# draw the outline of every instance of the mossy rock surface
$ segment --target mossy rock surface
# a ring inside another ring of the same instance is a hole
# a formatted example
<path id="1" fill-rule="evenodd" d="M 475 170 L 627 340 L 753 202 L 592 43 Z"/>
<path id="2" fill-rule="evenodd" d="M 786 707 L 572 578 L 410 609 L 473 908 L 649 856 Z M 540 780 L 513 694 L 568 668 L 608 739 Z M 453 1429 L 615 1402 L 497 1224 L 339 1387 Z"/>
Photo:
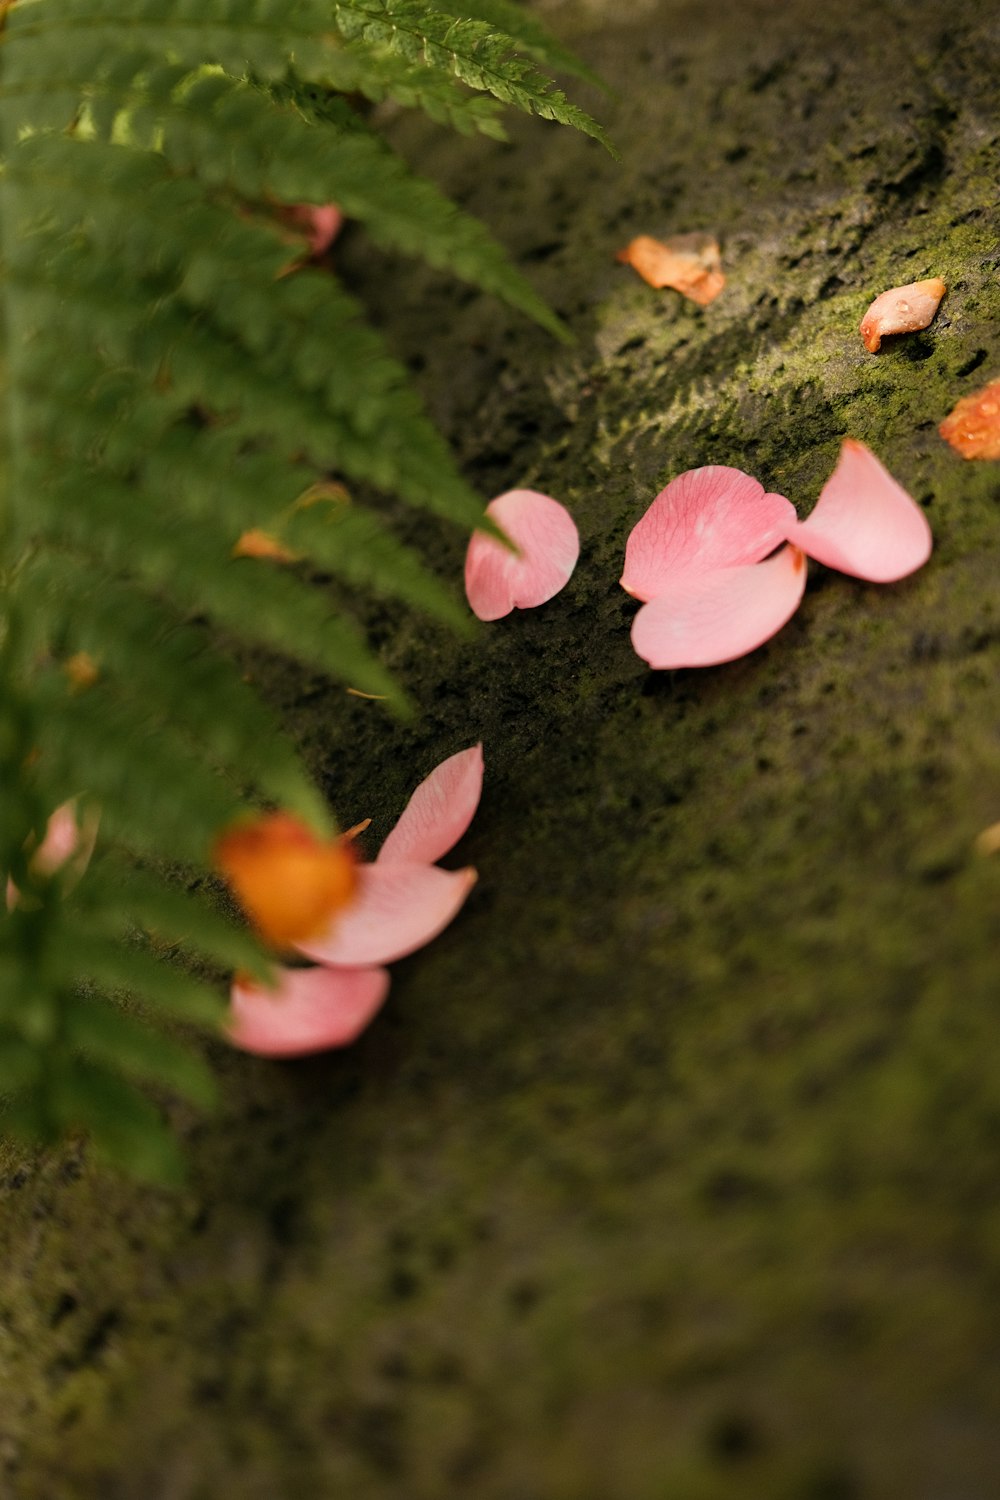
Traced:
<path id="1" fill-rule="evenodd" d="M 569 351 L 485 301 L 344 236 L 337 266 L 367 299 L 484 497 L 523 482 L 559 496 L 576 514 L 584 543 L 579 570 L 559 599 L 458 641 L 402 613 L 372 612 L 375 636 L 422 708 L 409 726 L 330 684 L 257 668 L 346 823 L 372 814 L 376 841 L 435 762 L 481 738 L 488 763 L 484 802 L 455 859 L 477 865 L 481 880 L 461 917 L 438 942 L 396 968 L 387 1010 L 349 1052 L 278 1066 L 217 1050 L 225 1102 L 214 1120 L 179 1120 L 191 1164 L 190 1188 L 168 1196 L 105 1175 L 83 1149 L 2 1161 L 0 1492 L 17 1500 L 469 1500 L 989 1500 L 1000 1489 L 1000 860 L 974 854 L 976 833 L 1000 818 L 1000 465 L 962 462 L 935 432 L 957 397 L 1000 373 L 1000 286 L 995 232 L 1000 26 L 982 2 L 665 4 L 548 9 L 551 21 L 620 91 L 594 103 L 626 159 L 538 121 L 512 121 L 510 145 L 452 139 L 410 118 L 389 126 L 402 151 L 491 223 L 578 334 Z M 815 567 L 802 609 L 767 648 L 704 673 L 650 674 L 629 648 L 632 604 L 617 586 L 626 534 L 665 480 L 692 464 L 736 463 L 808 511 L 847 433 L 867 442 L 926 509 L 937 543 L 931 564 L 904 584 L 876 588 Z M 634 233 L 717 232 L 730 283 L 708 310 L 646 287 L 613 255 Z M 951 288 L 933 327 L 865 353 L 856 326 L 877 291 L 932 274 Z M 441 574 L 460 576 L 461 539 L 433 531 Z"/>

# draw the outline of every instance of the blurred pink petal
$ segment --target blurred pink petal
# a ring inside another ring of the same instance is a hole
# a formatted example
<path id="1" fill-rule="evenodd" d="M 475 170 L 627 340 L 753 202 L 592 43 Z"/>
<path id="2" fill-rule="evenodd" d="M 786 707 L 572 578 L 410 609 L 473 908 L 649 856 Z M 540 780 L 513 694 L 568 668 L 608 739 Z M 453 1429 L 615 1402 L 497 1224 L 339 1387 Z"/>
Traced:
<path id="1" fill-rule="evenodd" d="M 473 868 L 450 872 L 431 864 L 389 861 L 359 866 L 356 898 L 349 907 L 340 911 L 328 935 L 295 944 L 298 951 L 321 964 L 350 967 L 392 962 L 427 944 L 449 924 L 463 904 L 477 877 Z"/>
<path id="2" fill-rule="evenodd" d="M 801 551 L 787 546 L 768 561 L 675 579 L 665 593 L 642 606 L 632 625 L 632 643 L 638 655 L 654 668 L 704 667 L 726 662 L 750 652 L 774 635 L 789 619 L 801 601 L 806 579 L 806 564 Z"/>
<path id="3" fill-rule="evenodd" d="M 82 822 L 78 819 L 78 798 L 73 798 L 58 806 L 49 818 L 42 841 L 30 856 L 29 866 L 33 875 L 49 878 L 62 871 L 68 886 L 75 884 L 82 876 L 92 856 L 96 841 L 100 817 L 98 811 L 91 806 L 84 811 Z M 19 892 L 13 880 L 8 877 L 6 888 L 6 908 L 11 911 L 17 904 Z"/>
<path id="4" fill-rule="evenodd" d="M 445 760 L 423 780 L 412 795 L 400 818 L 385 840 L 377 857 L 378 861 L 397 862 L 434 863 L 449 851 L 469 827 L 480 799 L 483 775 L 482 745 L 478 744 Z"/>
<path id="5" fill-rule="evenodd" d="M 848 437 L 842 445 L 839 461 L 808 519 L 789 528 L 787 538 L 809 556 L 837 570 L 873 582 L 893 582 L 913 572 L 926 562 L 932 550 L 932 533 L 923 512 L 863 443 Z"/>
<path id="6" fill-rule="evenodd" d="M 324 205 L 297 204 L 286 208 L 285 215 L 288 221 L 302 227 L 306 230 L 311 253 L 315 258 L 323 255 L 340 232 L 343 224 L 343 215 L 338 206 L 332 203 Z"/>
<path id="7" fill-rule="evenodd" d="M 352 1043 L 383 1005 L 389 989 L 389 973 L 381 967 L 330 969 L 320 968 L 277 969 L 277 986 L 272 990 L 238 978 L 232 985 L 228 1034 L 231 1041 L 245 1051 L 268 1057 L 296 1056 Z"/>
<path id="8" fill-rule="evenodd" d="M 77 850 L 80 840 L 80 830 L 77 820 L 75 799 L 62 804 L 53 812 L 48 820 L 45 836 L 31 859 L 32 868 L 39 874 L 50 876 L 63 866 Z"/>
<path id="9" fill-rule="evenodd" d="M 766 492 L 758 481 L 738 469 L 724 466 L 708 466 L 683 472 L 662 490 L 633 529 L 627 543 L 621 586 L 639 600 L 653 600 L 679 579 L 761 561 L 783 541 L 795 519 L 794 507 L 781 495 Z"/>
<path id="10" fill-rule="evenodd" d="M 318 256 L 323 254 L 340 232 L 343 224 L 343 215 L 335 203 L 311 208 L 311 226 L 310 245 L 314 255 Z"/>
<path id="11" fill-rule="evenodd" d="M 485 512 L 519 548 L 518 556 L 488 535 L 475 531 L 470 541 L 465 563 L 465 587 L 470 606 L 479 619 L 487 621 L 504 617 L 514 608 L 531 608 L 548 601 L 563 588 L 573 571 L 580 552 L 577 528 L 565 507 L 552 498 L 530 490 L 512 490 L 491 501 Z"/>

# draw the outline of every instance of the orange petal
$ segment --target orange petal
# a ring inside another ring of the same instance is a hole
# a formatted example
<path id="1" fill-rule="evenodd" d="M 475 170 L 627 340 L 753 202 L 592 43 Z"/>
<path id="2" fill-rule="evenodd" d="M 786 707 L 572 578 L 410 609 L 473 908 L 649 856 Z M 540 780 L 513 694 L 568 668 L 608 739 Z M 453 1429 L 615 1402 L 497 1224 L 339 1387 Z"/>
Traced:
<path id="1" fill-rule="evenodd" d="M 330 929 L 334 916 L 351 902 L 357 877 L 351 846 L 338 839 L 320 841 L 298 818 L 286 813 L 272 813 L 228 829 L 215 841 L 211 860 L 228 881 L 261 936 L 276 947 L 286 947 Z"/>
<path id="2" fill-rule="evenodd" d="M 952 411 L 939 426 L 940 435 L 959 453 L 967 459 L 1000 459 L 1000 378 L 994 380 L 981 390 L 960 399 Z"/>
<path id="3" fill-rule="evenodd" d="M 92 656 L 84 650 L 73 654 L 63 664 L 63 670 L 74 691 L 82 691 L 92 686 L 100 678 L 100 671 Z"/>
<path id="4" fill-rule="evenodd" d="M 890 289 L 875 298 L 860 325 L 860 333 L 866 348 L 873 353 L 879 350 L 883 336 L 922 330 L 930 325 L 947 290 L 946 284 L 939 277 Z"/>
<path id="5" fill-rule="evenodd" d="M 252 528 L 241 534 L 232 550 L 232 557 L 238 558 L 271 559 L 287 563 L 297 561 L 296 555 L 270 534 L 259 528 Z"/>
<path id="6" fill-rule="evenodd" d="M 710 234 L 692 233 L 673 236 L 664 242 L 645 235 L 633 239 L 616 257 L 621 262 L 631 265 L 648 284 L 657 288 L 671 287 L 702 306 L 710 304 L 725 287 L 725 278 L 721 271 L 721 256 L 717 241 Z"/>

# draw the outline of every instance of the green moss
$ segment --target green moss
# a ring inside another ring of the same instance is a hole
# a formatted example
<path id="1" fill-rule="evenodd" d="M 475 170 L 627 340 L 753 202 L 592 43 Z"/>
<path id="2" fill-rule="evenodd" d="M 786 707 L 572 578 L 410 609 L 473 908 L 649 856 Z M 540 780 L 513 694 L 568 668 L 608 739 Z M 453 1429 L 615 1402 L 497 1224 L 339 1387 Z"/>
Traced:
<path id="1" fill-rule="evenodd" d="M 498 228 L 580 336 L 571 352 L 437 280 L 380 259 L 348 234 L 337 263 L 369 298 L 484 494 L 526 481 L 566 499 L 582 525 L 582 566 L 558 601 L 458 642 L 396 612 L 370 615 L 385 656 L 424 706 L 414 726 L 262 660 L 253 668 L 295 729 L 340 815 L 383 834 L 416 780 L 442 756 L 483 737 L 488 766 L 484 804 L 460 852 L 482 875 L 462 919 L 426 951 L 396 967 L 388 1010 L 351 1052 L 281 1067 L 221 1054 L 225 1109 L 213 1122 L 183 1121 L 193 1173 L 187 1193 L 165 1197 L 100 1176 L 84 1151 L 4 1166 L 3 1461 L 17 1500 L 313 1496 L 421 1500 L 857 1500 L 986 1500 L 998 1470 L 1000 1051 L 995 1016 L 1000 861 L 974 857 L 975 833 L 1000 816 L 998 469 L 959 461 L 935 432 L 956 397 L 1000 372 L 1000 305 L 991 222 L 997 88 L 975 0 L 894 19 L 857 0 L 830 14 L 760 2 L 732 8 L 665 3 L 631 23 L 580 13 L 578 44 L 623 92 L 611 128 L 627 159 L 621 169 L 566 133 L 516 124 L 513 148 L 448 141 L 425 125 L 399 121 L 398 142 Z M 937 553 L 918 577 L 882 590 L 816 569 L 802 609 L 777 639 L 749 659 L 700 674 L 649 674 L 629 649 L 630 603 L 616 585 L 626 533 L 665 479 L 693 463 L 738 463 L 809 510 L 847 432 L 868 441 L 929 511 Z M 642 286 L 612 255 L 633 233 L 718 232 L 730 285 L 707 311 Z M 952 288 L 931 330 L 867 355 L 855 329 L 875 292 L 929 273 Z M 460 540 L 440 532 L 440 570 L 457 575 Z"/>

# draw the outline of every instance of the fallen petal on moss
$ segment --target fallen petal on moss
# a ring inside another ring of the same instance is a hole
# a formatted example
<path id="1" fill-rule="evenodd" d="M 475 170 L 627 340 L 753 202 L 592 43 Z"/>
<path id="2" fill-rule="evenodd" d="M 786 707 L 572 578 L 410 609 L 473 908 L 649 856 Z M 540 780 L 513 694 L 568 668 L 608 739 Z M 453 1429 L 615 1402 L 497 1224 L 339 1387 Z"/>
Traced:
<path id="1" fill-rule="evenodd" d="M 696 232 L 673 236 L 662 242 L 646 234 L 636 237 L 623 249 L 617 252 L 616 259 L 631 266 L 650 285 L 658 289 L 669 288 L 677 291 L 702 306 L 709 305 L 725 287 L 725 278 L 721 271 L 721 255 L 718 243 L 712 235 Z"/>
<path id="2" fill-rule="evenodd" d="M 788 540 L 814 559 L 840 571 L 875 583 L 895 582 L 920 568 L 929 558 L 933 543 L 930 527 L 921 509 L 862 442 L 849 438 L 843 442 L 839 461 L 806 522 L 797 522 L 788 532 Z"/>
<path id="3" fill-rule="evenodd" d="M 884 336 L 922 330 L 930 325 L 947 290 L 946 284 L 939 277 L 889 289 L 875 298 L 861 322 L 859 331 L 866 348 L 873 353 L 878 351 Z"/>
<path id="4" fill-rule="evenodd" d="M 432 864 L 445 855 L 468 829 L 479 803 L 483 777 L 483 760 L 482 745 L 478 744 L 446 759 L 419 784 L 396 824 L 385 840 L 377 857 L 378 862 L 424 862 Z"/>
<path id="5" fill-rule="evenodd" d="M 493 538 L 477 530 L 470 539 L 465 566 L 465 589 L 470 606 L 480 620 L 490 621 L 506 616 L 515 608 L 532 608 L 547 602 L 562 589 L 573 573 L 579 554 L 578 530 L 565 507 L 550 497 L 524 488 L 507 492 L 491 501 L 485 512 L 518 548 L 517 555 Z"/>
<path id="6" fill-rule="evenodd" d="M 806 566 L 803 554 L 793 547 L 786 547 L 768 561 L 677 579 L 667 592 L 645 604 L 633 621 L 631 636 L 635 652 L 655 669 L 714 666 L 749 654 L 781 629 L 797 608 L 805 588 Z"/>
<path id="7" fill-rule="evenodd" d="M 939 427 L 940 434 L 959 454 L 968 459 L 1000 460 L 1000 377 L 979 391 L 961 398 Z"/>
<path id="8" fill-rule="evenodd" d="M 453 919 L 465 901 L 477 878 L 475 869 L 449 871 L 426 863 L 389 861 L 360 866 L 357 871 L 357 894 L 348 907 L 340 912 L 328 932 L 295 943 L 301 954 L 318 962 L 344 968 L 389 963 L 416 951 L 437 936 Z"/>
<path id="9" fill-rule="evenodd" d="M 237 978 L 230 989 L 230 1017 L 226 1028 L 231 1041 L 242 1050 L 266 1057 L 296 1056 L 350 1044 L 369 1023 L 384 1003 L 391 979 L 384 967 L 334 969 L 315 967 L 297 969 L 280 967 L 275 973 L 276 986 L 271 989 Z"/>
<path id="10" fill-rule="evenodd" d="M 670 482 L 655 498 L 632 531 L 627 542 L 621 586 L 639 600 L 652 600 L 678 580 L 760 561 L 784 541 L 795 520 L 795 508 L 781 495 L 766 492 L 759 482 L 738 469 L 725 466 L 709 466 L 686 471 Z"/>

